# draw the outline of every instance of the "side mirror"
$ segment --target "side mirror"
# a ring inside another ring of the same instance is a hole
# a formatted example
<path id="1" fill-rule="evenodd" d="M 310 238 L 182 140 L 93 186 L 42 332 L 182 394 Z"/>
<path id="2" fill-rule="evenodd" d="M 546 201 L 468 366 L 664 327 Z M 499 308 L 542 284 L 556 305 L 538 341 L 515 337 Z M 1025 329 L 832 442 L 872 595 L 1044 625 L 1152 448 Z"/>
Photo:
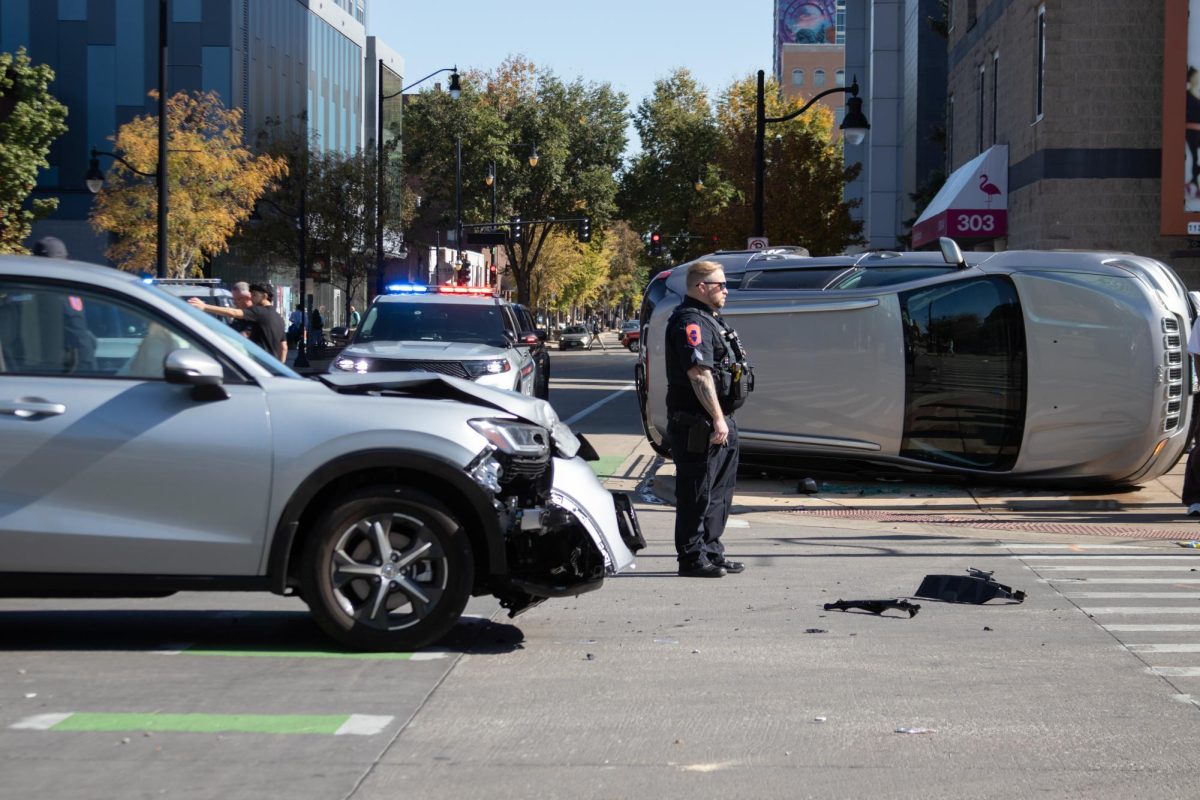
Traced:
<path id="1" fill-rule="evenodd" d="M 330 330 L 329 336 L 332 343 L 336 346 L 344 346 L 348 344 L 350 336 L 350 332 L 348 328 L 344 326 L 336 326 Z"/>
<path id="2" fill-rule="evenodd" d="M 198 400 L 213 400 L 226 399 L 230 397 L 223 387 L 224 370 L 220 363 L 205 353 L 194 349 L 185 348 L 175 350 L 168 354 L 164 360 L 164 377 L 167 383 L 177 385 L 188 385 L 193 387 L 193 397 Z"/>
<path id="3" fill-rule="evenodd" d="M 539 328 L 535 332 L 535 333 L 539 340 L 544 343 L 548 337 L 548 330 Z"/>

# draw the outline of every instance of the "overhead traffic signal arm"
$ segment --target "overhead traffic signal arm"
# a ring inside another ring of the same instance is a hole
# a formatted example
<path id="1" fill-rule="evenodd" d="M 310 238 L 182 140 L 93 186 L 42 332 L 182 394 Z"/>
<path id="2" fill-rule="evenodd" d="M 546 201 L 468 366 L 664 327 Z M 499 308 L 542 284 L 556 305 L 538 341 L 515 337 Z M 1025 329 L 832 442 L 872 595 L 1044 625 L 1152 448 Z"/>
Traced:
<path id="1" fill-rule="evenodd" d="M 471 236 L 471 231 L 494 232 L 507 228 L 509 241 L 515 244 L 525 242 L 525 226 L 538 224 L 547 226 L 557 224 L 575 225 L 578 240 L 583 243 L 591 242 L 591 217 L 563 218 L 555 218 L 532 220 L 523 220 L 519 217 L 510 217 L 509 222 L 465 224 L 461 226 L 470 239 L 476 238 Z"/>

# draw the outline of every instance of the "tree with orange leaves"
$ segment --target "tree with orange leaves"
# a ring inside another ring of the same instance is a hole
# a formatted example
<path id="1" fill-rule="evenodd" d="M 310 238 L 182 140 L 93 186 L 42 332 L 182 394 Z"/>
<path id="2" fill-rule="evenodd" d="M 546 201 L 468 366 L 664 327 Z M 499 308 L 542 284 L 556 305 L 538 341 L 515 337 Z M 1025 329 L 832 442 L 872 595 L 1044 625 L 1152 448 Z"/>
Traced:
<path id="1" fill-rule="evenodd" d="M 257 199 L 287 172 L 286 160 L 268 155 L 255 155 L 243 143 L 242 111 L 225 108 L 215 93 L 179 93 L 167 99 L 168 159 L 168 239 L 167 262 L 169 277 L 192 277 L 199 274 L 204 259 L 227 251 L 229 238 L 250 217 Z M 123 125 L 112 138 L 114 152 L 129 163 L 113 160 L 90 217 L 94 230 L 116 235 L 106 254 L 122 269 L 134 272 L 152 272 L 155 265 L 157 226 L 157 193 L 154 183 L 144 175 L 153 175 L 157 169 L 158 121 L 155 115 L 143 115 Z"/>

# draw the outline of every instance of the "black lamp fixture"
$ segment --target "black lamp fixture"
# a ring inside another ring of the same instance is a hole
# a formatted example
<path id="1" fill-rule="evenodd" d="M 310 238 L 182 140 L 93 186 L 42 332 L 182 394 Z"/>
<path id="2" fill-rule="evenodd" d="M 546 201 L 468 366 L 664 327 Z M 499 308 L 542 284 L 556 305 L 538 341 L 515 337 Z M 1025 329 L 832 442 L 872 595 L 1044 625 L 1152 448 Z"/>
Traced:
<path id="1" fill-rule="evenodd" d="M 760 69 L 757 74 L 756 121 L 754 163 L 754 222 L 752 236 L 763 237 L 764 175 L 764 140 L 766 124 L 784 122 L 803 114 L 822 98 L 835 93 L 850 94 L 847 104 L 848 110 L 840 126 L 846 145 L 856 146 L 863 141 L 870 126 L 862 108 L 862 100 L 858 97 L 859 89 L 856 76 L 850 87 L 835 87 L 816 94 L 799 109 L 779 117 L 765 117 L 765 73 Z"/>
<path id="2" fill-rule="evenodd" d="M 448 93 L 453 100 L 457 101 L 461 95 L 461 85 L 460 76 L 456 66 L 438 69 L 391 94 L 383 94 L 383 84 L 385 68 L 384 62 L 380 58 L 378 69 L 377 92 L 377 136 L 376 140 L 377 154 L 376 265 L 376 290 L 378 295 L 384 293 L 384 249 L 383 236 L 385 209 L 384 175 L 383 110 L 384 101 L 398 96 L 431 78 L 444 72 L 451 72 Z M 397 255 L 401 258 L 406 258 L 408 254 L 406 246 L 402 238 Z"/>

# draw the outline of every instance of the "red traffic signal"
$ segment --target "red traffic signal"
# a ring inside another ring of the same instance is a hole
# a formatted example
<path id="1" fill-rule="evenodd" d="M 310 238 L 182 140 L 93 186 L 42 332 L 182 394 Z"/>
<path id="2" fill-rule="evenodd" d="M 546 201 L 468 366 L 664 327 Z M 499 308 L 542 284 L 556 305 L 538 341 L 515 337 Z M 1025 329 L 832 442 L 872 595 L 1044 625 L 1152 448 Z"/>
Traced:
<path id="1" fill-rule="evenodd" d="M 651 253 L 656 255 L 660 252 L 662 243 L 662 237 L 660 232 L 655 231 L 650 234 L 650 249 Z"/>

